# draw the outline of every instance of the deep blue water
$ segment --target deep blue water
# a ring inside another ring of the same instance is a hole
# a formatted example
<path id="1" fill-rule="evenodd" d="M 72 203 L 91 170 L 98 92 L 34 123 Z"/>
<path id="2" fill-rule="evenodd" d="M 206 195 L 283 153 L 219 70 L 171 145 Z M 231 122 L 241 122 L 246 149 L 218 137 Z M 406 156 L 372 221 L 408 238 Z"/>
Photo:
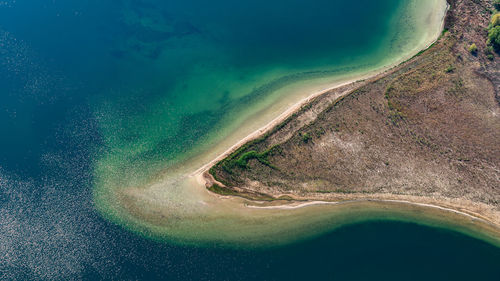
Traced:
<path id="1" fill-rule="evenodd" d="M 273 78 L 311 71 L 320 72 L 354 67 L 357 58 L 379 58 L 387 54 L 378 50 L 379 40 L 389 34 L 385 21 L 404 1 L 395 0 L 350 2 L 346 1 L 277 1 L 270 4 L 265 1 L 129 1 L 0 1 L 0 217 L 0 280 L 70 280 L 74 279 L 157 280 L 283 280 L 311 278 L 337 280 L 500 280 L 500 248 L 450 231 L 397 222 L 374 222 L 344 227 L 319 238 L 280 248 L 254 251 L 182 247 L 146 240 L 102 219 L 95 209 L 92 200 L 93 170 L 96 160 L 110 151 L 140 143 L 148 149 L 123 157 L 125 162 L 139 165 L 137 158 L 159 163 L 185 153 L 213 128 L 223 123 L 223 116 L 266 94 L 261 85 L 277 84 L 258 74 L 278 68 L 287 70 Z M 200 76 L 213 72 L 210 82 L 180 85 L 178 81 Z M 215 78 L 221 79 L 214 92 L 203 92 Z M 207 95 L 215 96 L 215 104 L 203 102 Z M 164 127 L 148 126 L 150 119 Z M 237 73 L 237 77 L 224 78 L 228 72 Z M 348 21 L 355 13 L 360 19 Z M 227 81 L 233 81 L 235 85 L 225 86 Z M 161 103 L 161 111 L 154 107 Z"/>

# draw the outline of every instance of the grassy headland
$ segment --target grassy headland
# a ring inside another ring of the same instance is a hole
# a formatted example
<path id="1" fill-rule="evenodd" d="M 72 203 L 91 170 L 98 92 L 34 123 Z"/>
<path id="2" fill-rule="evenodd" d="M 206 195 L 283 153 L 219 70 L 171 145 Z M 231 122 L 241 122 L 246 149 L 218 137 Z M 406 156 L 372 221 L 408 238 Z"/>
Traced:
<path id="1" fill-rule="evenodd" d="M 258 138 L 245 144 L 210 169 L 213 181 L 209 181 L 210 190 L 223 194 L 226 189 L 251 194 L 267 194 L 271 199 L 285 196 L 289 198 L 332 201 L 355 199 L 399 199 L 448 207 L 465 212 L 500 226 L 500 96 L 500 77 L 496 44 L 496 12 L 492 1 L 449 0 L 450 8 L 446 17 L 444 34 L 434 45 L 393 70 L 360 84 L 339 98 L 331 99 L 339 90 L 329 92 L 316 98 L 280 124 Z"/>

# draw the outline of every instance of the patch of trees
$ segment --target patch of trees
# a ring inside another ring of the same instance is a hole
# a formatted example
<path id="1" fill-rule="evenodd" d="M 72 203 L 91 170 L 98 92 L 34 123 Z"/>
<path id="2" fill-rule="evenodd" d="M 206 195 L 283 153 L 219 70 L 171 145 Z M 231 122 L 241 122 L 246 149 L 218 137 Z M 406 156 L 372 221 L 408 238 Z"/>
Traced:
<path id="1" fill-rule="evenodd" d="M 489 45 L 494 48 L 497 52 L 500 51 L 500 12 L 499 14 L 498 12 L 493 15 L 492 19 L 488 28 L 488 45 Z M 498 2 L 500 6 L 500 0 L 494 3 Z M 495 7 L 497 7 L 496 4 Z"/>

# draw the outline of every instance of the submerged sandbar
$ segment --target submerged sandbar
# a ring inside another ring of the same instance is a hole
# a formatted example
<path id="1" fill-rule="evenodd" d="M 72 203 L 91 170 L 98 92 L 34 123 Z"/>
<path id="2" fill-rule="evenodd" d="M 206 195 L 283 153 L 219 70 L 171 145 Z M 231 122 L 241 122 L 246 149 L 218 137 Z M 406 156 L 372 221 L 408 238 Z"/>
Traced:
<path id="1" fill-rule="evenodd" d="M 320 234 L 342 225 L 373 219 L 391 219 L 404 220 L 431 225 L 447 227 L 490 241 L 497 241 L 497 227 L 487 220 L 445 209 L 441 206 L 425 206 L 395 199 L 365 200 L 353 200 L 345 197 L 342 204 L 312 204 L 298 208 L 255 208 L 255 202 L 239 197 L 215 195 L 205 189 L 206 182 L 203 175 L 212 164 L 221 159 L 244 142 L 261 134 L 280 122 L 305 103 L 329 89 L 344 86 L 345 91 L 337 93 L 337 97 L 347 93 L 348 88 L 359 86 L 353 82 L 375 76 L 379 77 L 385 74 L 379 74 L 404 61 L 426 48 L 440 36 L 442 30 L 447 3 L 443 1 L 412 1 L 406 24 L 416 24 L 414 34 L 420 36 L 419 44 L 408 46 L 399 52 L 397 57 L 389 58 L 376 68 L 366 70 L 362 73 L 352 73 L 308 81 L 279 88 L 274 95 L 270 95 L 265 106 L 241 117 L 225 129 L 226 137 L 213 146 L 168 169 L 146 185 L 134 186 L 123 186 L 107 179 L 105 170 L 98 170 L 95 194 L 97 206 L 104 216 L 132 230 L 152 238 L 175 242 L 202 245 L 214 244 L 236 246 L 267 246 L 287 243 Z M 290 202 L 276 200 L 273 204 L 290 204 Z M 296 198 L 303 201 L 307 198 Z"/>

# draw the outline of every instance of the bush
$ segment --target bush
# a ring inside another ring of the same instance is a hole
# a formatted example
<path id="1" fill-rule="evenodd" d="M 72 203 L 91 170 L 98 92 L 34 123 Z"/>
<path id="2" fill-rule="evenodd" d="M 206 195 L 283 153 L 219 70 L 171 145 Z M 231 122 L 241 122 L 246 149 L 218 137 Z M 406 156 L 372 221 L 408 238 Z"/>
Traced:
<path id="1" fill-rule="evenodd" d="M 475 43 L 474 43 L 470 45 L 468 49 L 471 54 L 476 54 L 478 49 Z"/>
<path id="2" fill-rule="evenodd" d="M 495 55 L 493 55 L 494 49 L 493 51 L 493 46 L 486 46 L 486 49 L 484 49 L 484 53 L 489 60 L 493 60 L 495 59 Z"/>
<path id="3" fill-rule="evenodd" d="M 497 13 L 492 16 L 491 22 L 488 28 L 488 39 L 487 44 L 492 47 L 496 52 L 500 51 L 500 13 Z M 496 0 L 498 1 L 495 1 L 495 5 L 500 2 L 500 0 Z"/>
<path id="4" fill-rule="evenodd" d="M 490 28 L 492 28 L 500 25 L 500 13 L 497 13 L 493 15 L 491 21 Z"/>
<path id="5" fill-rule="evenodd" d="M 312 136 L 308 133 L 306 133 L 302 135 L 302 139 L 304 143 L 308 143 L 312 138 Z"/>
<path id="6" fill-rule="evenodd" d="M 500 26 L 496 26 L 496 27 L 491 28 L 488 33 L 488 43 L 492 45 L 496 50 L 500 50 Z"/>
<path id="7" fill-rule="evenodd" d="M 494 4 L 493 2 L 494 7 L 498 10 L 500 10 L 500 0 L 494 0 Z"/>
<path id="8" fill-rule="evenodd" d="M 236 162 L 236 164 L 242 168 L 247 168 L 248 161 L 251 159 L 258 158 L 259 154 L 255 151 L 251 151 L 244 153 Z"/>

